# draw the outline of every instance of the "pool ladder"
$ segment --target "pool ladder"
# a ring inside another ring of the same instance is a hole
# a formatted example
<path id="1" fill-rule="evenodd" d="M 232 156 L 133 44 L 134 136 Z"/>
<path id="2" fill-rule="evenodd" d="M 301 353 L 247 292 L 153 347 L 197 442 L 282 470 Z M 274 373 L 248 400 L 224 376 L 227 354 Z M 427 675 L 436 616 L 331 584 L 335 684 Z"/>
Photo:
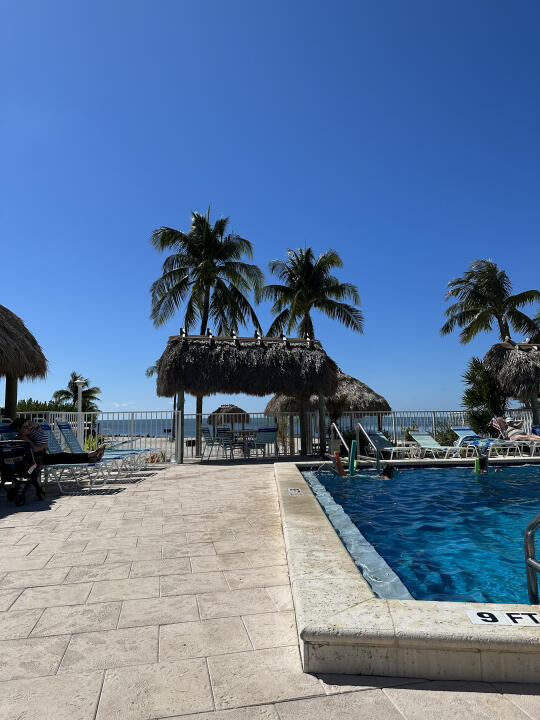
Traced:
<path id="1" fill-rule="evenodd" d="M 535 534 L 540 526 L 540 513 L 531 520 L 526 528 L 524 538 L 525 557 L 528 594 L 530 603 L 535 605 L 539 604 L 538 585 L 538 577 L 537 573 L 540 572 L 540 562 L 537 561 L 535 555 Z"/>

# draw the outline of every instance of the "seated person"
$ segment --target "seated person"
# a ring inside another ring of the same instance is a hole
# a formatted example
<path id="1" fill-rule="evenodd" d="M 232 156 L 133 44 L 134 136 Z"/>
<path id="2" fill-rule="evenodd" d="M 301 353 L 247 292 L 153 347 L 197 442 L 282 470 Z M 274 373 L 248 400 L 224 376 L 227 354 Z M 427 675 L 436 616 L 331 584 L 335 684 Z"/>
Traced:
<path id="1" fill-rule="evenodd" d="M 521 430 L 523 424 L 523 420 L 518 420 L 506 419 L 502 417 L 497 417 L 492 420 L 491 425 L 499 430 L 505 440 L 516 441 L 539 441 L 539 436 L 532 434 L 523 433 Z"/>
<path id="2" fill-rule="evenodd" d="M 19 417 L 13 421 L 11 427 L 18 432 L 18 438 L 29 443 L 33 451 L 37 463 L 42 466 L 52 465 L 69 464 L 94 463 L 99 462 L 103 456 L 105 449 L 105 445 L 101 445 L 96 450 L 89 453 L 73 453 L 69 452 L 53 453 L 48 453 L 48 440 L 46 432 L 36 424 L 29 420 Z"/>

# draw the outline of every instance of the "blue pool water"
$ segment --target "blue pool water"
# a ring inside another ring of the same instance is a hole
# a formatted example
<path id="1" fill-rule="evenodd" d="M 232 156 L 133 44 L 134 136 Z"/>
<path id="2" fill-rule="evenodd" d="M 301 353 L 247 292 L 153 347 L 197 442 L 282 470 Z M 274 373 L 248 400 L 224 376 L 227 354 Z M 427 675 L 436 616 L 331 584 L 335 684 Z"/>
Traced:
<path id="1" fill-rule="evenodd" d="M 540 510 L 540 466 L 503 467 L 498 473 L 492 467 L 487 474 L 477 475 L 469 468 L 414 468 L 397 470 L 392 480 L 377 479 L 375 470 L 366 470 L 349 479 L 327 472 L 315 473 L 316 477 L 345 511 L 359 530 L 393 569 L 415 599 L 428 600 L 528 603 L 523 544 L 524 528 Z"/>

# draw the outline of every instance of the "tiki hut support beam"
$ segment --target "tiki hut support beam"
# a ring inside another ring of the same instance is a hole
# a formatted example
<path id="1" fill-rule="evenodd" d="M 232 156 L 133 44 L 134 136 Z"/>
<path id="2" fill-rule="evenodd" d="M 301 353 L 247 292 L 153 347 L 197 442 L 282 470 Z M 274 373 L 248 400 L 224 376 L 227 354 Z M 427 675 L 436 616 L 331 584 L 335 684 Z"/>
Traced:
<path id="1" fill-rule="evenodd" d="M 322 458 L 325 455 L 326 451 L 326 438 L 325 415 L 325 401 L 324 396 L 321 392 L 318 397 L 319 397 L 319 430 L 320 450 L 320 454 Z"/>
<path id="2" fill-rule="evenodd" d="M 177 463 L 184 463 L 184 391 L 180 389 L 176 397 L 175 394 L 176 405 L 175 420 L 174 424 L 176 427 L 176 433 L 175 458 Z"/>
<path id="3" fill-rule="evenodd" d="M 307 435 L 306 412 L 306 399 L 304 394 L 300 394 L 299 403 L 300 401 L 300 455 L 305 456 L 307 455 Z"/>
<path id="4" fill-rule="evenodd" d="M 6 416 L 12 419 L 15 419 L 17 412 L 17 377 L 13 375 L 6 375 L 5 388 L 5 412 Z"/>
<path id="5" fill-rule="evenodd" d="M 289 418 L 289 450 L 291 456 L 295 455 L 295 436 L 294 419 L 294 415 L 290 413 Z"/>

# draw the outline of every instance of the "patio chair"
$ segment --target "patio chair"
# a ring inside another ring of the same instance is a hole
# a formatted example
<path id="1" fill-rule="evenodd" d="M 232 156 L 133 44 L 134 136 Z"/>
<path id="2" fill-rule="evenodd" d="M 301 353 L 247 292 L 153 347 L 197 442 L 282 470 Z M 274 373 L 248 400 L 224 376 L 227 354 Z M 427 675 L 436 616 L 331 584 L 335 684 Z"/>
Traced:
<path id="1" fill-rule="evenodd" d="M 442 446 L 430 433 L 414 432 L 409 433 L 418 444 L 422 450 L 423 457 L 429 454 L 434 458 L 444 456 L 444 460 L 450 457 L 457 457 L 468 456 L 470 451 L 474 456 L 477 451 L 475 446 L 471 445 L 455 446 Z"/>
<path id="2" fill-rule="evenodd" d="M 523 448 L 528 448 L 531 456 L 534 456 L 537 448 L 540 448 L 540 437 L 538 442 L 530 440 L 512 440 L 507 437 L 507 431 L 500 427 L 497 421 L 497 418 L 493 418 L 489 424 L 493 428 L 499 433 L 499 438 L 493 441 L 494 445 L 497 447 L 510 448 L 514 448 L 519 455 L 523 457 Z"/>
<path id="3" fill-rule="evenodd" d="M 248 440 L 246 447 L 246 453 L 248 458 L 251 454 L 251 450 L 254 450 L 256 455 L 260 449 L 264 458 L 266 455 L 266 445 L 272 445 L 276 446 L 277 427 L 270 427 L 268 428 L 258 428 L 256 436 L 253 440 Z M 279 456 L 279 448 L 276 449 L 277 452 Z"/>
<path id="4" fill-rule="evenodd" d="M 201 434 L 204 441 L 204 445 L 201 451 L 201 461 L 203 460 L 205 453 L 208 448 L 208 458 L 210 458 L 212 451 L 213 447 L 221 447 L 221 445 L 217 438 L 213 436 L 208 426 L 201 426 Z"/>
<path id="5" fill-rule="evenodd" d="M 471 427 L 453 427 L 451 428 L 458 436 L 457 445 L 462 447 L 469 445 L 476 446 L 479 452 L 487 452 L 488 457 L 499 456 L 509 456 L 511 449 L 521 456 L 523 454 L 519 444 L 514 442 L 508 441 L 503 439 L 487 438 L 479 436 Z"/>

